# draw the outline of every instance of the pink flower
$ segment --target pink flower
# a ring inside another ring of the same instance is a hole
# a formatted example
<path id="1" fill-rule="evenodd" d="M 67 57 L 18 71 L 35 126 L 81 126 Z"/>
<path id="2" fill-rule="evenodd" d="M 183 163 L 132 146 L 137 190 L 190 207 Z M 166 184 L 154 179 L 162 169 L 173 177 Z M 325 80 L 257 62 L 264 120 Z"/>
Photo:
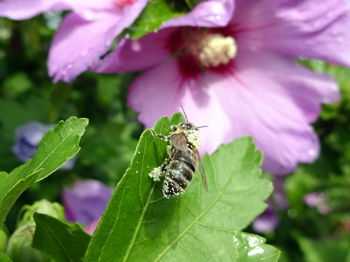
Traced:
<path id="1" fill-rule="evenodd" d="M 202 137 L 202 151 L 212 152 L 219 144 L 230 142 L 233 138 L 249 135 L 253 137 L 258 149 L 264 152 L 265 160 L 263 165 L 264 169 L 275 174 L 285 174 L 293 171 L 298 162 L 313 162 L 319 153 L 319 142 L 310 124 L 317 119 L 322 103 L 329 103 L 339 100 L 339 95 L 336 82 L 327 75 L 313 72 L 299 65 L 298 57 L 306 57 L 319 59 L 350 66 L 350 18 L 347 0 L 325 0 L 321 2 L 314 0 L 212 0 L 201 3 L 188 15 L 166 22 L 158 32 L 150 34 L 136 41 L 122 40 L 116 50 L 105 58 L 94 70 L 106 73 L 145 70 L 132 84 L 129 92 L 128 103 L 139 115 L 139 119 L 149 128 L 158 117 L 180 111 L 180 104 L 184 107 L 191 122 L 209 127 L 201 129 Z"/>
<path id="2" fill-rule="evenodd" d="M 97 226 L 101 218 L 101 217 L 97 219 L 91 222 L 91 223 L 84 227 L 84 230 L 90 235 L 92 235 L 96 229 Z"/>
<path id="3" fill-rule="evenodd" d="M 114 38 L 122 32 L 122 30 L 131 25 L 147 3 L 147 0 L 135 0 L 133 1 L 117 0 L 14 0 L 4 0 L 0 2 L 0 16 L 4 16 L 16 20 L 28 19 L 40 13 L 48 11 L 67 10 L 73 11 L 65 17 L 52 42 L 50 49 L 48 61 L 49 75 L 53 77 L 55 82 L 62 80 L 68 82 L 72 80 L 82 72 L 97 61 L 110 47 Z"/>

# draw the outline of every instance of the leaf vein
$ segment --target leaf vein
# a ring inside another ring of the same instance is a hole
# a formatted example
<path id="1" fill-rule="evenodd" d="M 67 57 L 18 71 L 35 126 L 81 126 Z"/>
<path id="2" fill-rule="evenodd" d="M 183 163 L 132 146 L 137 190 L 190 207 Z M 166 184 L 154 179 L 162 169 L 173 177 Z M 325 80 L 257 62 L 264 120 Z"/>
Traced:
<path id="1" fill-rule="evenodd" d="M 201 218 L 205 216 L 216 203 L 222 196 L 224 193 L 226 189 L 226 188 L 230 183 L 232 179 L 232 175 L 228 181 L 227 181 L 222 190 L 218 195 L 206 209 L 187 227 L 185 229 L 182 233 L 180 233 L 178 237 L 171 243 L 167 246 L 165 248 L 158 256 L 155 260 L 156 261 L 160 261 L 160 260 L 175 244 L 183 238 L 185 234 L 195 226 Z"/>
<path id="2" fill-rule="evenodd" d="M 69 261 L 74 262 L 74 258 L 73 260 L 69 255 L 69 252 L 65 249 L 64 245 L 60 242 L 58 238 L 56 237 L 55 232 L 54 233 L 50 226 L 48 226 L 45 222 L 44 224 L 45 226 L 52 235 L 55 240 L 57 241 L 63 252 L 69 260 Z"/>
<path id="3" fill-rule="evenodd" d="M 53 150 L 49 152 L 49 153 L 39 164 L 34 170 L 33 172 L 37 172 L 41 167 L 46 160 L 50 157 L 51 157 L 51 155 L 55 153 L 67 139 L 71 137 L 71 135 L 70 135 L 66 137 L 62 140 L 61 141 L 57 146 L 53 148 Z"/>
<path id="4" fill-rule="evenodd" d="M 119 219 L 120 212 L 121 208 L 120 208 L 122 201 L 120 201 L 119 204 L 118 209 L 118 213 L 112 228 L 112 230 L 110 230 L 109 234 L 105 241 L 105 243 L 108 243 L 113 233 Z M 101 250 L 100 254 L 104 254 L 103 253 L 103 252 L 107 245 L 104 244 Z M 123 190 L 121 198 L 123 198 L 123 197 L 125 193 L 126 189 L 127 188 L 123 187 Z M 100 257 L 99 255 L 98 261 L 102 261 L 101 260 L 102 255 Z"/>
<path id="5" fill-rule="evenodd" d="M 149 195 L 146 202 L 146 205 L 143 207 L 141 215 L 136 228 L 135 229 L 132 239 L 129 245 L 126 253 L 123 259 L 123 262 L 127 260 L 130 254 L 132 248 L 135 242 L 137 235 L 142 224 L 142 222 L 148 207 L 155 187 L 155 186 L 154 182 L 153 185 L 149 193 Z"/>

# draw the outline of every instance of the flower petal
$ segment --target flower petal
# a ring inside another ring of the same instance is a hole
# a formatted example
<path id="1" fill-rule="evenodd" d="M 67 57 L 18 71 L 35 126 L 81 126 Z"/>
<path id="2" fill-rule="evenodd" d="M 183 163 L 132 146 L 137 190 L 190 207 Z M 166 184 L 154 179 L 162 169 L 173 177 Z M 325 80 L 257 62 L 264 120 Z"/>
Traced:
<path id="1" fill-rule="evenodd" d="M 326 198 L 325 194 L 324 193 L 312 192 L 313 193 L 306 194 L 303 199 L 304 199 L 304 202 L 309 206 L 315 206 L 322 202 L 325 202 Z"/>
<path id="2" fill-rule="evenodd" d="M 88 224 L 99 218 L 102 214 L 112 194 L 113 189 L 106 186 L 100 182 L 96 180 L 85 180 L 76 182 L 73 188 L 64 188 L 62 195 L 65 209 L 66 219 L 73 222 L 77 222 L 85 224 Z"/>
<path id="3" fill-rule="evenodd" d="M 184 16 L 172 19 L 166 22 L 162 26 L 162 28 L 180 26 L 185 26 L 208 27 L 220 27 L 225 26 L 228 24 L 232 17 L 235 5 L 235 0 L 208 0 L 200 3 L 192 9 L 193 10 Z"/>
<path id="4" fill-rule="evenodd" d="M 158 118 L 162 116 L 170 116 L 175 112 L 179 111 L 181 98 L 183 94 L 183 89 L 181 85 L 181 79 L 178 70 L 177 64 L 175 60 L 169 60 L 143 73 L 132 83 L 129 89 L 128 100 L 129 106 L 139 113 L 139 118 L 147 127 L 151 127 Z"/>
<path id="5" fill-rule="evenodd" d="M 146 4 L 148 0 L 137 0 L 134 4 L 121 8 L 117 9 L 113 12 L 106 12 L 100 14 L 97 20 L 87 21 L 76 14 L 72 13 L 65 17 L 53 40 L 50 50 L 48 62 L 50 76 L 54 77 L 54 81 L 62 80 L 68 82 L 100 60 L 99 57 L 103 55 L 110 47 L 114 38 L 119 34 L 135 20 Z"/>
<path id="6" fill-rule="evenodd" d="M 119 43 L 117 49 L 96 64 L 92 69 L 93 71 L 105 73 L 124 72 L 137 71 L 145 69 L 160 63 L 166 57 L 170 55 L 166 43 L 169 36 L 175 29 L 165 29 L 159 31 L 156 33 L 151 33 L 137 40 L 122 39 Z"/>
<path id="7" fill-rule="evenodd" d="M 278 217 L 274 209 L 270 206 L 261 214 L 261 215 L 256 218 L 252 225 L 254 230 L 259 233 L 265 233 L 273 231 L 278 225 L 279 221 Z"/>
<path id="8" fill-rule="evenodd" d="M 264 169 L 274 174 L 284 174 L 293 171 L 298 162 L 313 162 L 317 156 L 319 149 L 318 139 L 309 123 L 315 120 L 319 113 L 321 103 L 328 103 L 340 99 L 336 83 L 329 76 L 312 72 L 298 65 L 294 59 L 267 52 L 249 52 L 241 50 L 235 62 L 235 67 L 232 77 L 226 77 L 226 82 L 219 85 L 215 83 L 210 84 L 220 95 L 220 100 L 226 114 L 231 118 L 232 128 L 227 135 L 234 136 L 252 135 L 259 149 L 264 152 L 265 160 L 263 165 Z"/>
<path id="9" fill-rule="evenodd" d="M 39 14 L 40 13 L 49 11 L 66 10 L 72 10 L 87 19 L 93 15 L 93 9 L 115 9 L 117 6 L 114 0 L 104 0 L 100 1 L 92 0 L 87 0 L 83 1 L 77 0 L 4 0 L 0 2 L 0 16 L 7 17 L 11 19 L 18 20 L 27 19 Z"/>
<path id="10" fill-rule="evenodd" d="M 266 0 L 253 2 L 249 1 L 240 0 L 237 4 L 234 22 L 239 33 L 239 38 L 250 42 L 244 45 L 259 46 L 290 55 L 321 59 L 329 62 L 342 64 L 348 66 L 350 65 L 350 17 L 349 2 L 346 0 L 324 0 L 321 4 L 318 0 L 300 1 L 287 1 L 281 2 Z"/>
<path id="11" fill-rule="evenodd" d="M 21 126 L 17 128 L 16 133 L 16 143 L 13 147 L 12 150 L 17 157 L 23 162 L 28 160 L 33 157 L 37 149 L 39 143 L 44 135 L 49 129 L 53 128 L 53 125 L 48 124 L 44 124 L 36 122 L 31 122 Z"/>
<path id="12" fill-rule="evenodd" d="M 107 51 L 114 37 L 116 36 L 115 27 L 120 17 L 115 15 L 109 15 L 102 19 L 95 21 L 86 21 L 79 16 L 71 12 L 64 20 L 57 32 L 51 45 L 48 61 L 49 75 L 53 77 L 55 82 L 61 80 L 68 82 L 72 80 L 78 75 L 99 59 L 99 57 Z"/>
<path id="13" fill-rule="evenodd" d="M 259 150 L 263 151 L 265 156 L 264 169 L 275 174 L 284 174 L 292 171 L 298 162 L 311 162 L 317 157 L 319 149 L 317 137 L 309 123 L 315 120 L 320 110 L 320 103 L 338 100 L 339 95 L 336 83 L 328 76 L 312 72 L 298 65 L 294 59 L 270 53 L 251 53 L 241 49 L 235 62 L 232 73 L 221 74 L 209 72 L 194 80 L 183 80 L 175 62 L 165 63 L 147 71 L 135 81 L 129 94 L 129 105 L 140 114 L 139 119 L 149 127 L 159 117 L 163 115 L 170 115 L 178 110 L 181 104 L 188 113 L 189 120 L 198 125 L 208 125 L 208 128 L 200 129 L 203 141 L 201 151 L 213 152 L 221 143 L 228 143 L 234 138 L 249 135 L 253 136 Z"/>
<path id="14" fill-rule="evenodd" d="M 98 224 L 101 218 L 99 218 L 95 220 L 86 226 L 85 227 L 84 229 L 86 233 L 87 232 L 89 235 L 93 235 L 94 231 L 95 231 Z"/>
<path id="15" fill-rule="evenodd" d="M 139 71 L 160 63 L 163 59 L 169 55 L 169 51 L 166 45 L 166 40 L 173 31 L 174 29 L 169 28 L 161 30 L 156 33 L 151 33 L 140 39 L 136 40 L 132 40 L 124 39 L 120 41 L 118 48 L 102 60 L 94 65 L 91 69 L 93 71 L 105 73 Z M 234 5 L 234 0 L 210 0 L 199 4 L 188 14 L 182 17 L 176 18 L 165 22 L 162 28 L 180 26 L 201 26 L 210 27 L 225 26 L 230 20 L 233 13 Z"/>

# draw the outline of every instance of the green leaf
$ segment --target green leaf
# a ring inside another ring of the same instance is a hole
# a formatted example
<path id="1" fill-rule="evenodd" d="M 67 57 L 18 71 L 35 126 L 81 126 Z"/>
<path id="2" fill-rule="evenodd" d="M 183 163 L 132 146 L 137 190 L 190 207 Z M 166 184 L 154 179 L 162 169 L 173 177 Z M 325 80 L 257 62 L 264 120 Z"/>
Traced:
<path id="1" fill-rule="evenodd" d="M 33 241 L 33 247 L 45 253 L 57 261 L 68 262 L 81 261 L 87 246 L 90 240 L 90 236 L 83 230 L 79 224 L 75 223 L 67 223 L 47 215 L 38 213 L 34 213 L 34 218 L 36 225 Z"/>
<path id="2" fill-rule="evenodd" d="M 162 23 L 170 19 L 184 15 L 187 10 L 182 7 L 179 7 L 177 1 L 161 0 L 155 0 L 153 1 L 149 1 L 147 5 L 132 26 L 127 29 L 125 33 L 128 33 L 130 38 L 135 39 L 140 38 L 148 33 L 156 31 L 160 27 Z"/>
<path id="3" fill-rule="evenodd" d="M 31 172 L 25 173 L 24 169 L 24 165 L 23 165 L 13 170 L 10 174 L 3 172 L 0 173 L 0 227 L 5 220 L 8 213 L 15 202 L 20 195 L 35 182 L 40 172 L 42 172 L 42 169 L 37 170 L 36 172 Z M 21 178 L 21 173 L 22 175 L 23 178 Z"/>
<path id="4" fill-rule="evenodd" d="M 242 232 L 235 232 L 233 236 L 233 252 L 235 255 L 233 261 L 238 262 L 242 262 L 265 261 L 278 261 L 280 255 L 280 251 L 272 246 L 265 244 L 266 240 L 262 237 L 251 234 L 249 234 Z"/>
<path id="5" fill-rule="evenodd" d="M 0 251 L 0 261 L 3 262 L 12 262 L 12 261 L 8 255 Z"/>
<path id="6" fill-rule="evenodd" d="M 270 194 L 272 190 L 271 182 L 261 177 L 260 165 L 262 160 L 262 154 L 256 151 L 251 139 L 247 137 L 222 146 L 211 156 L 205 155 L 203 161 L 207 175 L 209 187 L 209 193 L 203 190 L 200 180 L 200 176 L 196 175 L 189 187 L 183 195 L 169 199 L 164 198 L 161 191 L 162 183 L 152 181 L 148 176 L 151 170 L 161 164 L 166 156 L 166 143 L 153 135 L 147 130 L 142 134 L 130 167 L 117 186 L 115 191 L 96 231 L 90 243 L 85 257 L 87 261 L 208 261 L 226 261 L 238 255 L 234 253 L 232 246 L 232 237 L 237 230 L 241 230 L 250 224 L 255 217 L 263 211 L 266 206 L 263 202 Z M 183 121 L 179 114 L 175 114 L 172 119 L 163 118 L 158 121 L 154 129 L 157 133 L 168 134 L 171 124 L 176 124 Z"/>
<path id="7" fill-rule="evenodd" d="M 34 157 L 19 167 L 15 169 L 9 174 L 2 172 L 0 174 L 0 227 L 5 219 L 7 214 L 19 196 L 29 187 L 35 182 L 42 180 L 59 168 L 69 159 L 73 157 L 80 149 L 79 144 L 80 139 L 84 132 L 88 121 L 87 119 L 77 119 L 76 117 L 72 117 L 65 121 L 60 121 L 55 128 L 48 131 L 41 141 Z"/>
<path id="8" fill-rule="evenodd" d="M 75 117 L 72 117 L 65 121 L 61 121 L 57 124 L 55 128 L 48 131 L 43 138 L 40 143 L 37 151 L 35 155 L 31 161 L 25 164 L 28 164 L 27 168 L 34 170 L 36 170 L 41 167 L 44 171 L 38 176 L 37 181 L 39 181 L 45 178 L 59 168 L 68 160 L 78 153 L 80 149 L 79 145 L 80 139 L 83 134 L 88 123 L 88 119 L 84 118 L 79 119 Z"/>
<path id="9" fill-rule="evenodd" d="M 185 1 L 188 6 L 188 7 L 192 8 L 194 7 L 201 2 L 206 1 L 204 0 L 185 0 Z"/>

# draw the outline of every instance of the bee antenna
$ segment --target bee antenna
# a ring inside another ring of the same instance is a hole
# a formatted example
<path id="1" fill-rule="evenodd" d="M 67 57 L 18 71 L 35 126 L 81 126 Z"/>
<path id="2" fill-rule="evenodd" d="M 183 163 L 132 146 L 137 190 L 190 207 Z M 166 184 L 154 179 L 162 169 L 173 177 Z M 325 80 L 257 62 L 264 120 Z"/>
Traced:
<path id="1" fill-rule="evenodd" d="M 201 128 L 208 127 L 207 125 L 205 125 L 201 126 L 197 127 L 197 128 Z"/>
<path id="2" fill-rule="evenodd" d="M 181 108 L 186 120 L 186 122 L 190 122 L 188 120 L 188 118 L 184 109 L 182 105 L 180 105 Z"/>

